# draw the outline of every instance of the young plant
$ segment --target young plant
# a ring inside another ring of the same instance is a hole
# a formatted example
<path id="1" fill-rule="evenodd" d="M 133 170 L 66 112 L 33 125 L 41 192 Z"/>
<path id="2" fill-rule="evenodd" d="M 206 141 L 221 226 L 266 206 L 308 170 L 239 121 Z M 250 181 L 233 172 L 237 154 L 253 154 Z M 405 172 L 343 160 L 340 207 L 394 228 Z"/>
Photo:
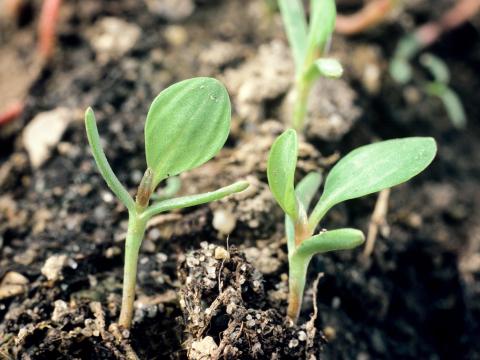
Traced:
<path id="1" fill-rule="evenodd" d="M 216 155 L 223 146 L 229 134 L 231 115 L 229 96 L 224 86 L 213 78 L 193 78 L 175 84 L 162 91 L 153 102 L 148 112 L 145 127 L 145 149 L 147 168 L 138 188 L 135 202 L 122 185 L 112 170 L 102 149 L 93 111 L 90 107 L 85 114 L 86 131 L 89 143 L 99 171 L 112 191 L 127 208 L 129 217 L 125 248 L 124 278 L 122 304 L 119 324 L 125 328 L 129 328 L 132 322 L 138 255 L 148 221 L 155 215 L 169 210 L 185 208 L 217 200 L 234 193 L 242 191 L 248 187 L 248 182 L 242 181 L 219 189 L 215 191 L 201 194 L 167 199 L 155 202 L 149 205 L 150 197 L 160 182 L 183 172 L 201 165 Z"/>
<path id="2" fill-rule="evenodd" d="M 429 53 L 425 53 L 420 56 L 420 63 L 430 74 L 433 80 L 428 81 L 422 80 L 418 81 L 427 95 L 438 97 L 442 102 L 449 118 L 452 123 L 456 128 L 461 129 L 466 128 L 467 118 L 461 100 L 454 90 L 449 86 L 450 76 L 449 70 L 445 62 L 440 58 Z M 408 36 L 401 40 L 398 46 L 393 58 L 390 63 L 390 73 L 393 79 L 400 84 L 404 85 L 414 80 L 413 74 L 413 70 L 411 62 L 419 50 L 420 52 L 419 44 L 413 37 Z"/>
<path id="3" fill-rule="evenodd" d="M 437 57 L 429 53 L 425 53 L 420 58 L 420 62 L 430 73 L 433 79 L 432 81 L 428 81 L 423 87 L 428 95 L 438 97 L 442 102 L 449 118 L 452 123 L 456 128 L 461 129 L 465 128 L 467 121 L 466 115 L 461 101 L 456 92 L 449 86 L 450 76 L 450 72 L 444 61 Z"/>
<path id="4" fill-rule="evenodd" d="M 295 322 L 298 318 L 300 311 L 305 284 L 308 265 L 312 257 L 316 254 L 336 250 L 355 248 L 364 242 L 364 235 L 360 230 L 349 228 L 330 230 L 322 230 L 314 236 L 316 228 L 327 212 L 336 204 L 380 191 L 405 182 L 421 172 L 431 163 L 436 153 L 435 139 L 418 137 L 389 140 L 357 148 L 344 157 L 332 168 L 327 177 L 322 195 L 313 209 L 309 214 L 310 204 L 321 184 L 321 176 L 317 172 L 310 173 L 294 187 L 294 181 L 297 158 L 297 135 L 293 129 L 289 129 L 277 138 L 271 148 L 268 160 L 267 173 L 269 185 L 274 197 L 285 213 L 285 225 L 288 249 L 289 269 L 289 291 L 287 316 Z"/>
<path id="5" fill-rule="evenodd" d="M 287 36 L 292 52 L 295 64 L 295 100 L 292 124 L 294 128 L 301 131 L 303 128 L 307 110 L 308 97 L 313 84 L 320 76 L 338 78 L 343 74 L 343 68 L 337 60 L 323 57 L 328 49 L 335 23 L 336 11 L 334 0 L 310 0 L 310 20 L 308 26 L 303 6 L 302 0 L 279 0 L 279 5 Z"/>

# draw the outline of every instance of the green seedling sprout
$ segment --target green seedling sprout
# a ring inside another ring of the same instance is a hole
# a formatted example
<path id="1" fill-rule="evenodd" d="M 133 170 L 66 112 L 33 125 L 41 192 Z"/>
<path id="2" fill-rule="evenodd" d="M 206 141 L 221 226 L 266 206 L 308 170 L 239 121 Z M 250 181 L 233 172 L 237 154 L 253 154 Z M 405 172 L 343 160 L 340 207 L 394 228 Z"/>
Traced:
<path id="1" fill-rule="evenodd" d="M 311 16 L 308 25 L 305 15 L 302 0 L 279 0 L 279 5 L 287 36 L 292 52 L 295 64 L 295 100 L 292 125 L 296 129 L 302 132 L 306 116 L 308 99 L 312 85 L 320 76 L 338 78 L 343 74 L 343 68 L 337 60 L 323 57 L 328 49 L 335 23 L 336 9 L 334 0 L 311 0 L 310 7 Z"/>
<path id="2" fill-rule="evenodd" d="M 162 212 L 189 207 L 221 199 L 231 194 L 242 191 L 249 186 L 244 180 L 212 192 L 157 201 L 150 204 L 151 195 L 162 181 L 203 164 L 216 155 L 223 146 L 229 134 L 231 115 L 230 100 L 225 87 L 213 78 L 193 78 L 175 84 L 162 91 L 153 102 L 148 113 L 145 126 L 145 148 L 147 168 L 138 188 L 135 201 L 119 181 L 110 166 L 101 146 L 93 110 L 87 109 L 85 119 L 88 140 L 99 171 L 112 191 L 127 208 L 129 217 L 125 248 L 125 258 L 123 292 L 121 311 L 119 325 L 125 328 L 130 328 L 132 321 L 138 257 L 139 251 L 149 219 Z"/>
<path id="3" fill-rule="evenodd" d="M 316 229 L 327 212 L 338 203 L 368 195 L 405 182 L 421 172 L 431 163 L 436 153 L 436 144 L 433 138 L 416 137 L 388 140 L 357 148 L 341 159 L 331 170 L 327 176 L 322 194 L 318 202 L 309 214 L 310 205 L 321 184 L 321 175 L 315 172 L 310 173 L 294 187 L 294 181 L 298 147 L 296 130 L 289 129 L 276 139 L 270 150 L 267 168 L 268 181 L 272 194 L 285 213 L 285 225 L 288 249 L 289 271 L 289 291 L 287 316 L 296 323 L 300 312 L 308 265 L 315 254 L 338 250 L 355 248 L 364 242 L 364 235 L 360 230 L 349 228 L 330 230 L 321 230 L 318 234 L 314 235 Z"/>
<path id="4" fill-rule="evenodd" d="M 452 123 L 456 128 L 463 129 L 466 125 L 467 120 L 463 106 L 459 97 L 449 85 L 450 77 L 450 72 L 445 62 L 438 57 L 429 53 L 421 54 L 419 59 L 422 66 L 429 71 L 433 79 L 432 81 L 421 81 L 424 91 L 430 96 L 438 97 L 442 102 L 449 118 Z M 422 43 L 414 36 L 408 35 L 401 39 L 390 63 L 390 73 L 393 79 L 399 84 L 404 85 L 412 81 L 413 77 L 412 61 L 417 54 L 422 50 Z"/>
<path id="5" fill-rule="evenodd" d="M 432 76 L 433 80 L 426 83 L 424 86 L 425 92 L 431 96 L 438 97 L 442 102 L 450 120 L 455 127 L 461 129 L 465 128 L 467 120 L 462 103 L 459 97 L 452 88 L 449 87 L 450 75 L 449 69 L 443 60 L 429 53 L 425 53 L 419 59 L 421 64 L 429 71 Z"/>

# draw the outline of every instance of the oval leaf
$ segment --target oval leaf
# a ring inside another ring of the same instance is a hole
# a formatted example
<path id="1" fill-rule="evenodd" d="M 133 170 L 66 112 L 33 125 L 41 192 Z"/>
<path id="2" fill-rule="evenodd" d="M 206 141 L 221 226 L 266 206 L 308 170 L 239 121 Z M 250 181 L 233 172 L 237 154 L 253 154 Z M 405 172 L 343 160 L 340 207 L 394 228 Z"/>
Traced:
<path id="1" fill-rule="evenodd" d="M 201 165 L 216 155 L 223 146 L 229 134 L 231 113 L 230 100 L 225 87 L 218 81 L 212 78 L 200 77 L 182 81 L 175 84 L 162 91 L 153 102 L 149 110 L 145 126 L 145 144 L 147 165 L 154 171 L 154 186 L 164 179 Z"/>
<path id="2" fill-rule="evenodd" d="M 437 148 L 434 138 L 411 137 L 409 138 L 388 140 L 360 147 L 352 151 L 340 160 L 332 169 L 326 179 L 324 191 L 312 214 L 310 221 L 310 229 L 314 228 L 326 212 L 334 205 L 347 200 L 356 198 L 398 185 L 410 179 L 421 172 L 431 163 L 435 156 Z"/>
<path id="3" fill-rule="evenodd" d="M 362 244 L 365 239 L 364 235 L 360 230 L 349 228 L 343 228 L 345 229 L 340 229 L 323 232 L 308 239 L 304 240 L 298 248 L 296 254 L 303 257 L 310 257 L 318 253 L 323 253 L 331 251 L 340 250 L 352 249 Z"/>
<path id="4" fill-rule="evenodd" d="M 295 130 L 289 129 L 276 139 L 271 148 L 268 159 L 267 170 L 267 174 L 269 186 L 275 198 L 286 214 L 290 216 L 294 222 L 297 218 L 297 206 L 294 188 L 294 178 L 297 159 L 298 144 L 297 143 L 297 136 Z"/>

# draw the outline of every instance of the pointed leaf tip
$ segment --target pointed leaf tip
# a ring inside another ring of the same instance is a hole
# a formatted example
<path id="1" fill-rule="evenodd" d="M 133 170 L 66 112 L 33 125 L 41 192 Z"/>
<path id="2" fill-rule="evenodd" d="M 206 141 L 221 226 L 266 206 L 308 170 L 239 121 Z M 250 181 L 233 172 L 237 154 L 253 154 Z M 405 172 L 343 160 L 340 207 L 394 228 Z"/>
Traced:
<path id="1" fill-rule="evenodd" d="M 325 213 L 333 206 L 341 202 L 374 193 L 400 184 L 409 180 L 424 170 L 433 160 L 436 154 L 437 148 L 435 140 L 430 137 L 411 137 L 384 141 L 360 147 L 352 151 L 344 157 L 332 168 L 327 177 L 323 194 L 312 214 L 310 221 L 310 228 L 314 229 Z"/>

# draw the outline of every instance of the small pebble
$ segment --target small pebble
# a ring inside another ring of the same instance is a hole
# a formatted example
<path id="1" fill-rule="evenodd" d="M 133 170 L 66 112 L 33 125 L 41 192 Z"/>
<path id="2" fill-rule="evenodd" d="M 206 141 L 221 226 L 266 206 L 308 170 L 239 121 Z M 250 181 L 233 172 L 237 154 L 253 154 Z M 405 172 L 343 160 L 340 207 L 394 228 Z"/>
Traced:
<path id="1" fill-rule="evenodd" d="M 291 341 L 290 339 L 289 346 L 288 344 L 289 348 L 294 348 L 298 346 L 299 345 L 299 341 L 296 339 L 292 339 Z"/>
<path id="2" fill-rule="evenodd" d="M 62 268 L 66 265 L 67 261 L 67 256 L 63 254 L 61 255 L 54 255 L 47 259 L 44 265 L 41 270 L 41 273 L 50 281 L 54 281 L 59 280 Z"/>
<path id="3" fill-rule="evenodd" d="M 164 31 L 164 35 L 168 43 L 173 46 L 176 47 L 183 45 L 188 41 L 188 34 L 186 30 L 183 26 L 175 25 L 171 25 L 167 27 L 166 27 Z"/>
<path id="4" fill-rule="evenodd" d="M 235 216 L 229 211 L 223 209 L 219 209 L 214 212 L 213 217 L 212 224 L 214 228 L 222 234 L 230 234 L 234 229 L 236 225 L 237 220 Z"/>
<path id="5" fill-rule="evenodd" d="M 216 247 L 215 250 L 214 254 L 214 258 L 218 260 L 228 260 L 230 259 L 230 255 L 228 251 L 225 248 L 221 247 Z"/>
<path id="6" fill-rule="evenodd" d="M 301 341 L 306 341 L 307 337 L 307 335 L 304 331 L 300 331 L 298 334 L 298 339 Z"/>
<path id="7" fill-rule="evenodd" d="M 341 301 L 339 297 L 335 297 L 332 299 L 332 303 L 331 305 L 333 309 L 338 309 L 340 307 L 341 303 Z"/>
<path id="8" fill-rule="evenodd" d="M 332 341 L 335 339 L 336 335 L 336 331 L 333 327 L 329 326 L 326 326 L 323 330 L 323 332 L 325 336 L 328 341 Z"/>

